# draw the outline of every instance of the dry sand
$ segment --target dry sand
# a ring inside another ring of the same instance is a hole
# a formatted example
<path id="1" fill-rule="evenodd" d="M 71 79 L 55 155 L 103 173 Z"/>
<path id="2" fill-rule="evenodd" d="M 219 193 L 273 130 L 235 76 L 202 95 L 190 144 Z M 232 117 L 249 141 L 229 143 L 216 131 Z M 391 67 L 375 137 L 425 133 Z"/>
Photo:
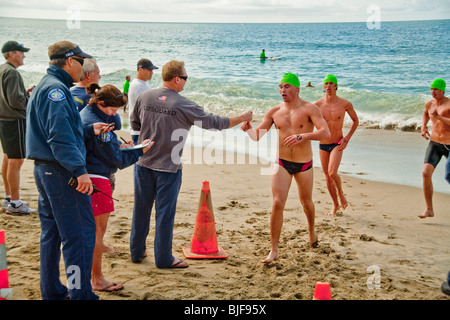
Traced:
<path id="1" fill-rule="evenodd" d="M 112 293 L 99 293 L 102 300 L 161 300 L 188 299 L 239 300 L 243 299 L 282 300 L 312 300 L 316 281 L 330 282 L 332 300 L 405 299 L 430 300 L 448 300 L 449 296 L 442 293 L 440 287 L 450 268 L 450 194 L 434 193 L 435 218 L 418 219 L 425 207 L 422 190 L 418 188 L 361 180 L 343 175 L 343 187 L 350 205 L 345 211 L 334 216 L 327 216 L 332 203 L 327 191 L 324 177 L 320 168 L 314 168 L 315 180 L 313 197 L 316 209 L 316 224 L 320 242 L 318 248 L 309 248 L 305 217 L 298 199 L 296 183 L 292 184 L 284 215 L 284 222 L 280 243 L 280 260 L 266 266 L 259 261 L 267 256 L 270 246 L 269 220 L 272 201 L 269 176 L 260 174 L 260 165 L 199 165 L 184 165 L 182 187 L 180 192 L 174 230 L 173 252 L 175 256 L 184 259 L 181 248 L 191 245 L 202 181 L 206 179 L 210 182 L 218 242 L 229 256 L 224 260 L 188 260 L 190 267 L 185 269 L 156 269 L 153 257 L 154 217 L 152 217 L 148 246 L 149 256 L 139 264 L 131 263 L 129 251 L 129 241 L 133 204 L 133 167 L 116 173 L 117 187 L 113 195 L 121 201 L 115 202 L 116 210 L 111 216 L 105 238 L 105 243 L 115 248 L 115 253 L 104 254 L 103 269 L 107 279 L 125 284 L 123 291 Z M 14 300 L 41 300 L 39 282 L 39 250 L 40 222 L 37 214 L 18 217 L 0 213 L 0 229 L 5 229 L 9 278 Z M 27 159 L 22 170 L 21 196 L 33 208 L 38 208 L 38 195 L 33 176 L 33 162 Z M 380 289 L 367 287 L 367 282 L 372 283 L 378 269 Z"/>

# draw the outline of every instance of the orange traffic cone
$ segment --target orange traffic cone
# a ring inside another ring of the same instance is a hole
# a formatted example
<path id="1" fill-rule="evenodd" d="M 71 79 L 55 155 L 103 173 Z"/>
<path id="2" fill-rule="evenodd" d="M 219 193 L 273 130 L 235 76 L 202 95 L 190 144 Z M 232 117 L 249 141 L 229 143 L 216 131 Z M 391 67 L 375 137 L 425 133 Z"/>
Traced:
<path id="1" fill-rule="evenodd" d="M 330 287 L 329 283 L 320 282 L 316 282 L 315 289 L 314 293 L 313 300 L 331 300 L 331 296 Z"/>
<path id="2" fill-rule="evenodd" d="M 5 234 L 4 230 L 0 230 L 0 300 L 6 300 L 6 299 L 11 297 L 11 294 L 12 290 L 7 288 L 9 288 L 8 273 L 7 264 L 6 253 L 5 238 Z"/>
<path id="3" fill-rule="evenodd" d="M 218 247 L 217 240 L 214 216 L 213 212 L 210 188 L 208 181 L 203 181 L 200 197 L 199 206 L 196 219 L 193 238 L 192 239 L 191 248 L 183 248 L 183 252 L 186 258 L 191 259 L 226 259 L 227 255 L 222 247 Z"/>

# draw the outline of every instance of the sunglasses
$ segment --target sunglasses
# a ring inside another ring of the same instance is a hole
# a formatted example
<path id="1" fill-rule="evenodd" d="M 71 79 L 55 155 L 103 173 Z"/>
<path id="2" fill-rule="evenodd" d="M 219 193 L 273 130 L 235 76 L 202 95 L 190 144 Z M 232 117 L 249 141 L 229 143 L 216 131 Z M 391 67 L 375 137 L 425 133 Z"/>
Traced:
<path id="1" fill-rule="evenodd" d="M 177 76 L 180 78 L 186 81 L 187 81 L 188 77 L 189 76 Z"/>
<path id="2" fill-rule="evenodd" d="M 75 60 L 81 64 L 82 67 L 84 63 L 84 59 L 80 58 L 77 58 L 72 56 L 72 59 Z"/>

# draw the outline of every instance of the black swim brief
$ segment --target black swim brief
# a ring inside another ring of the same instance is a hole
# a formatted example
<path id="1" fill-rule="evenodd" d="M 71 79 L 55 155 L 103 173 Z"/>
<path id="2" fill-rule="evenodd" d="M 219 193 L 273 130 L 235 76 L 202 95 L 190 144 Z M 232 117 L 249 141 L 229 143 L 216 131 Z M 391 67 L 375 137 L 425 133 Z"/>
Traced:
<path id="1" fill-rule="evenodd" d="M 325 151 L 331 153 L 332 150 L 336 147 L 340 145 L 339 143 L 334 143 L 330 144 L 319 144 L 319 149 L 323 151 Z"/>
<path id="2" fill-rule="evenodd" d="M 277 163 L 282 167 L 286 169 L 289 174 L 293 175 L 297 173 L 306 171 L 312 168 L 312 160 L 306 163 L 299 163 L 293 162 L 278 158 Z"/>
<path id="3" fill-rule="evenodd" d="M 442 156 L 449 157 L 450 144 L 447 144 L 447 145 L 430 141 L 430 142 L 426 151 L 424 163 L 428 163 L 432 165 L 436 168 L 437 164 L 438 164 L 442 157 Z"/>

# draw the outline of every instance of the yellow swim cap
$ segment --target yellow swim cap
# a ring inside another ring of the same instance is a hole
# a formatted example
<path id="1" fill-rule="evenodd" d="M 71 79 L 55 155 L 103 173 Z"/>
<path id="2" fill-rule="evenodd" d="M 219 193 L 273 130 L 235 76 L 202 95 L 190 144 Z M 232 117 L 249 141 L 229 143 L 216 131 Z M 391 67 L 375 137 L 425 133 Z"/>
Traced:
<path id="1" fill-rule="evenodd" d="M 296 75 L 292 73 L 285 73 L 282 78 L 281 77 L 280 83 L 287 83 L 294 86 L 299 87 L 300 87 L 300 82 L 297 75 Z"/>

